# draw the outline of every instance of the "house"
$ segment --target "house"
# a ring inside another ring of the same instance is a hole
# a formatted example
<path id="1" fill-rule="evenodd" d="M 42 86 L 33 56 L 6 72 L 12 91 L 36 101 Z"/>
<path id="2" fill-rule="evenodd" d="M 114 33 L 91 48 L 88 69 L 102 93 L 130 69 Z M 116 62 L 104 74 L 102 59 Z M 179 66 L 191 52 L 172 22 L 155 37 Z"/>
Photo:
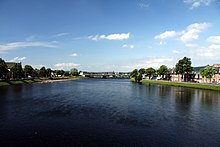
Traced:
<path id="1" fill-rule="evenodd" d="M 213 64 L 214 70 L 214 75 L 212 81 L 215 82 L 220 83 L 220 64 Z"/>
<path id="2" fill-rule="evenodd" d="M 11 71 L 12 67 L 14 67 L 16 63 L 17 62 L 6 62 L 7 67 L 8 71 L 9 71 L 7 75 L 8 79 L 13 79 L 13 73 Z"/>

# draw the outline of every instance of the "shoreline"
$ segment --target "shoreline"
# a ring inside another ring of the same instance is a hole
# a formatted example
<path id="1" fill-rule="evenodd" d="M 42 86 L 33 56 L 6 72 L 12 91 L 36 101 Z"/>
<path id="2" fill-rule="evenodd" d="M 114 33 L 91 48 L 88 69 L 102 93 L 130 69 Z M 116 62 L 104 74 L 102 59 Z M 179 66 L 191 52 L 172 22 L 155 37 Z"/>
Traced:
<path id="1" fill-rule="evenodd" d="M 206 83 L 208 84 L 203 83 L 205 84 L 200 83 L 196 83 L 182 82 L 177 82 L 167 81 L 159 80 L 161 81 L 149 80 L 143 80 L 140 82 L 144 84 L 145 83 L 159 85 L 164 85 L 171 86 L 180 87 L 193 88 L 197 89 L 210 90 L 220 91 L 220 85 L 215 85 L 210 84 Z M 132 79 L 130 80 L 134 82 L 134 79 Z"/>
<path id="2" fill-rule="evenodd" d="M 24 84 L 39 83 L 43 84 L 44 83 L 49 83 L 60 82 L 70 80 L 77 80 L 82 78 L 83 77 L 78 77 L 78 76 L 76 77 L 71 77 L 55 78 L 56 79 L 42 78 L 30 79 L 22 80 L 6 81 L 0 81 L 0 87 L 6 86 L 17 85 Z"/>

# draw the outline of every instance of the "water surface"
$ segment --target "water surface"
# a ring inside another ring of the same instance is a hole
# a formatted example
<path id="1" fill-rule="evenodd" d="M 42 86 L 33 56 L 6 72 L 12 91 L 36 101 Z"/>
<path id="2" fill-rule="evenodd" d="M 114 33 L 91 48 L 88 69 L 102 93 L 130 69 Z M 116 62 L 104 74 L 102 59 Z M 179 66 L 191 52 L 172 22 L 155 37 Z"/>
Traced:
<path id="1" fill-rule="evenodd" d="M 2 146 L 47 146 L 51 145 L 60 146 L 220 146 L 220 93 L 215 91 L 210 91 L 168 86 L 141 84 L 133 83 L 126 79 L 81 79 L 83 80 L 68 81 L 53 83 L 47 83 L 41 84 L 37 83 L 14 86 L 0 87 L 0 144 Z"/>

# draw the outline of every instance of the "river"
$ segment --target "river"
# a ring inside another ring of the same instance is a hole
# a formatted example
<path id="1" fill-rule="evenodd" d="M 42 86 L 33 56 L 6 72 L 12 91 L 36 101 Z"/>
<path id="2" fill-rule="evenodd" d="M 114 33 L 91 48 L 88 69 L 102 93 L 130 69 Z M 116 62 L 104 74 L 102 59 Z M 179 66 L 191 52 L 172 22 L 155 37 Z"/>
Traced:
<path id="1" fill-rule="evenodd" d="M 0 146 L 220 146 L 220 92 L 186 88 L 167 86 L 144 84 L 139 84 L 131 82 L 127 79 L 83 79 L 78 80 L 39 84 L 38 83 L 13 86 L 0 87 Z"/>

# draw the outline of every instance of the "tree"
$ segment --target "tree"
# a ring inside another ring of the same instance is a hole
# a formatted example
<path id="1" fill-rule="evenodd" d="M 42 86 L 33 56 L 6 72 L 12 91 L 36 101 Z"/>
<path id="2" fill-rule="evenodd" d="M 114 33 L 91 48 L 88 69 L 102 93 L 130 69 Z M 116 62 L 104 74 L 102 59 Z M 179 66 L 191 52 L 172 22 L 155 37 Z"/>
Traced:
<path id="1" fill-rule="evenodd" d="M 134 69 L 130 74 L 131 79 L 132 78 L 135 78 L 138 74 L 138 70 L 136 69 Z"/>
<path id="2" fill-rule="evenodd" d="M 140 82 L 142 79 L 142 75 L 143 74 L 139 73 L 138 74 L 135 78 L 135 82 L 141 83 Z"/>
<path id="3" fill-rule="evenodd" d="M 32 76 L 33 76 L 33 72 L 34 68 L 33 70 L 32 66 L 28 65 L 25 65 L 24 69 L 24 73 L 25 77 Z"/>
<path id="4" fill-rule="evenodd" d="M 154 68 L 150 67 L 151 68 L 147 68 L 145 72 L 147 75 L 147 77 L 148 75 L 150 80 L 151 76 L 153 76 L 156 72 L 156 70 Z"/>
<path id="5" fill-rule="evenodd" d="M 47 77 L 50 77 L 52 72 L 52 71 L 49 67 L 48 69 L 47 67 L 46 72 Z"/>
<path id="6" fill-rule="evenodd" d="M 40 70 L 36 68 L 33 70 L 33 77 L 39 77 L 40 75 Z"/>
<path id="7" fill-rule="evenodd" d="M 140 69 L 139 70 L 140 75 L 141 74 L 145 74 L 145 70 L 146 69 L 142 68 Z"/>
<path id="8" fill-rule="evenodd" d="M 70 68 L 70 74 L 73 76 L 78 76 L 79 74 L 77 69 L 76 68 L 72 68 L 71 70 Z"/>
<path id="9" fill-rule="evenodd" d="M 134 69 L 130 74 L 131 77 L 135 79 L 136 80 L 134 81 L 139 83 L 142 79 L 142 74 L 139 72 L 140 71 L 143 71 L 141 70 L 140 69 L 139 71 L 137 69 Z"/>
<path id="10" fill-rule="evenodd" d="M 163 80 L 164 79 L 164 75 L 167 75 L 169 72 L 168 68 L 166 67 L 168 66 L 162 65 L 161 65 L 159 69 L 157 71 L 158 75 L 162 75 Z"/>
<path id="11" fill-rule="evenodd" d="M 205 78 L 210 79 L 210 82 L 212 77 L 213 77 L 214 73 L 214 68 L 209 66 L 206 67 L 200 70 L 200 74 L 204 77 L 207 77 Z"/>
<path id="12" fill-rule="evenodd" d="M 40 69 L 39 74 L 41 77 L 46 77 L 47 76 L 47 72 L 45 67 L 44 66 Z"/>
<path id="13" fill-rule="evenodd" d="M 12 71 L 13 78 L 17 79 L 21 79 L 23 75 L 23 71 L 21 63 L 15 63 L 15 64 L 11 69 L 11 73 Z"/>
<path id="14" fill-rule="evenodd" d="M 190 58 L 184 57 L 183 59 L 179 60 L 177 64 L 176 65 L 176 72 L 177 74 L 181 74 L 182 76 L 181 78 L 183 79 L 184 76 L 184 80 L 185 82 L 187 78 L 188 81 L 189 77 L 189 74 L 193 71 L 193 67 L 191 65 L 192 63 Z"/>
<path id="15" fill-rule="evenodd" d="M 0 78 L 6 78 L 7 77 L 8 69 L 7 71 L 7 66 L 5 62 L 1 57 L 0 60 Z"/>

